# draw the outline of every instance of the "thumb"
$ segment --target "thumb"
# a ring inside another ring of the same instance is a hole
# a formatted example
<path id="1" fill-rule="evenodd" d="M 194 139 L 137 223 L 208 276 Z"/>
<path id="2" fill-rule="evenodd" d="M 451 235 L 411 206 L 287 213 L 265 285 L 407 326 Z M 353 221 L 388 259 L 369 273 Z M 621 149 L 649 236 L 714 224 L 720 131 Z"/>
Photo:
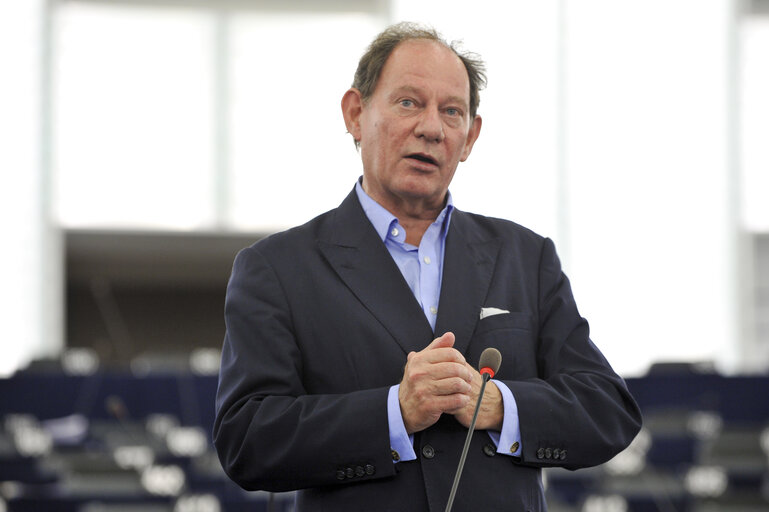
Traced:
<path id="1" fill-rule="evenodd" d="M 437 338 L 431 342 L 427 349 L 446 348 L 454 347 L 455 339 L 455 335 L 451 332 L 446 332 L 445 334 Z"/>

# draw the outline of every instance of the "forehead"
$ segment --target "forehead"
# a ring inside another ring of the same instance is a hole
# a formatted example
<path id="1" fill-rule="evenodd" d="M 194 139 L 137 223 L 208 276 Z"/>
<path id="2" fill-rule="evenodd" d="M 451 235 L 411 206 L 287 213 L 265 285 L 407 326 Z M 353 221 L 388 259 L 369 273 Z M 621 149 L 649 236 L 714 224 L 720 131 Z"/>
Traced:
<path id="1" fill-rule="evenodd" d="M 388 58 L 382 70 L 376 89 L 384 92 L 401 87 L 427 88 L 464 98 L 469 102 L 469 79 L 466 68 L 458 56 L 449 48 L 439 42 L 425 39 L 406 40 L 397 46 Z"/>

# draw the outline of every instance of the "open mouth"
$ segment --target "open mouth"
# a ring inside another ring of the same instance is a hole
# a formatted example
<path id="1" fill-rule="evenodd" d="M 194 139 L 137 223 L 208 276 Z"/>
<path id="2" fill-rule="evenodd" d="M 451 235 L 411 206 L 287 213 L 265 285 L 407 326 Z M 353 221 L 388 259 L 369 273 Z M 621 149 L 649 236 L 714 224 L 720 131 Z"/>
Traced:
<path id="1" fill-rule="evenodd" d="M 413 159 L 422 162 L 434 165 L 438 165 L 438 162 L 433 158 L 428 155 L 416 153 L 417 154 L 413 154 L 407 155 L 407 158 Z"/>

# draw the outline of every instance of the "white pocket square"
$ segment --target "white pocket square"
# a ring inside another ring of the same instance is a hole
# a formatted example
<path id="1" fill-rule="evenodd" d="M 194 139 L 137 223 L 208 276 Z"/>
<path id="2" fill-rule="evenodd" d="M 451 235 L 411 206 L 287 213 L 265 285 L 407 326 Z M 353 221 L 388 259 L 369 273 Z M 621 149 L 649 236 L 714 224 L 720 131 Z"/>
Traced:
<path id="1" fill-rule="evenodd" d="M 510 311 L 497 308 L 490 307 L 488 308 L 481 308 L 480 315 L 481 320 L 487 317 L 503 314 L 509 314 Z"/>

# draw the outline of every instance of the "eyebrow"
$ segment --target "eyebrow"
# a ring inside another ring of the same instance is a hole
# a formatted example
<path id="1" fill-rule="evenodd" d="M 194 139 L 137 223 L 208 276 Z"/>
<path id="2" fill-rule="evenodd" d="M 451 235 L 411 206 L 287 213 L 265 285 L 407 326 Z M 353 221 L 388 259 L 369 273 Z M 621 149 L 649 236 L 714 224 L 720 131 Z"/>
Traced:
<path id="1" fill-rule="evenodd" d="M 405 85 L 400 87 L 396 88 L 391 96 L 393 97 L 397 96 L 402 93 L 411 93 L 417 95 L 422 94 L 422 90 L 416 87 L 412 86 Z M 468 101 L 460 97 L 456 96 L 449 96 L 447 103 L 453 103 L 458 104 L 465 110 L 469 109 Z"/>

